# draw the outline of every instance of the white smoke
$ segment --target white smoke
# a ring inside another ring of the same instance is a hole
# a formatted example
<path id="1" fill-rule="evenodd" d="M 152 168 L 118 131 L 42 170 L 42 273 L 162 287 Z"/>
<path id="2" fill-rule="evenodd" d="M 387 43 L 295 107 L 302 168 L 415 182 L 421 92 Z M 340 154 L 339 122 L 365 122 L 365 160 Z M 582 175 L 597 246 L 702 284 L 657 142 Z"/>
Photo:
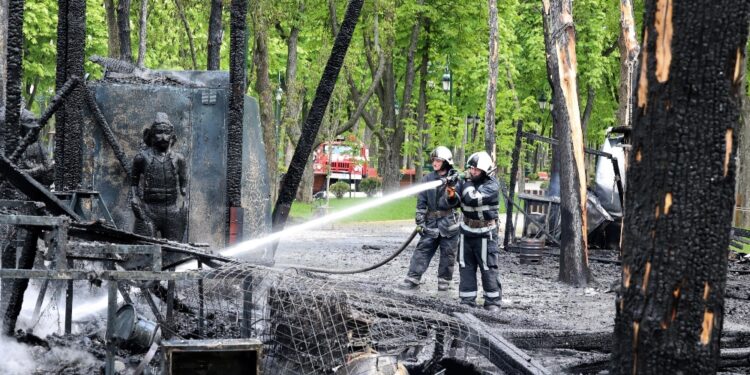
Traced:
<path id="1" fill-rule="evenodd" d="M 13 339 L 6 336 L 0 336 L 0 353 L 2 353 L 3 360 L 0 363 L 0 374 L 32 374 L 36 368 L 34 359 L 31 350 L 33 349 L 26 345 L 18 343 Z"/>

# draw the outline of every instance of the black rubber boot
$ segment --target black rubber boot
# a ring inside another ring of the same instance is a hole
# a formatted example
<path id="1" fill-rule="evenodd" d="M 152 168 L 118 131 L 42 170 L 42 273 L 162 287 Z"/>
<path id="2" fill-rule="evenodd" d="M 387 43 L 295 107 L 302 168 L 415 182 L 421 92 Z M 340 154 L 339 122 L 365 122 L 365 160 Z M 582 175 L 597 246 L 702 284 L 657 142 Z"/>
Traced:
<path id="1" fill-rule="evenodd" d="M 404 290 L 414 290 L 418 288 L 420 284 L 416 284 L 408 280 L 404 280 L 399 284 L 397 286 L 398 288 Z"/>
<path id="2" fill-rule="evenodd" d="M 501 310 L 500 306 L 492 304 L 490 305 L 484 305 L 484 309 L 489 312 L 493 313 L 497 313 Z"/>

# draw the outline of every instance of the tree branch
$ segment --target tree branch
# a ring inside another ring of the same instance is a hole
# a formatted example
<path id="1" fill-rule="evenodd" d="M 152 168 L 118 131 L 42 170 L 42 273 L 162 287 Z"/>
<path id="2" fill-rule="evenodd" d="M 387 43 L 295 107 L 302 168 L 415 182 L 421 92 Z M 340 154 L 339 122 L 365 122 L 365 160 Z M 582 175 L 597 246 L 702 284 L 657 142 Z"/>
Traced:
<path id="1" fill-rule="evenodd" d="M 382 77 L 385 70 L 385 59 L 384 55 L 381 51 L 379 46 L 378 15 L 375 13 L 374 20 L 374 31 L 375 45 L 379 59 L 377 70 L 376 70 L 371 83 L 364 95 L 360 97 L 358 92 L 356 93 L 352 90 L 356 90 L 356 85 L 351 77 L 349 70 L 346 70 L 347 80 L 349 82 L 352 98 L 359 97 L 355 111 L 347 122 L 336 130 L 336 135 L 340 134 L 352 128 L 357 122 L 362 114 L 365 107 L 372 96 Z"/>
<path id="2" fill-rule="evenodd" d="M 194 44 L 193 36 L 190 27 L 180 0 L 174 0 L 176 6 L 180 17 L 186 32 L 188 38 L 191 56 L 193 70 L 197 70 L 197 62 L 195 49 Z"/>

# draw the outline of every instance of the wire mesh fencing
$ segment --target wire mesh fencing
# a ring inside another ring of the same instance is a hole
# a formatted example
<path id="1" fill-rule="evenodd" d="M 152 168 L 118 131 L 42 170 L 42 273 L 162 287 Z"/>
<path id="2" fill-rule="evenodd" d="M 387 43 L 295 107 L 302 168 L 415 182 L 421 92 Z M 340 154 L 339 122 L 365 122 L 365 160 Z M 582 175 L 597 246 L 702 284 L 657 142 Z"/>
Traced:
<path id="1" fill-rule="evenodd" d="M 423 369 L 438 368 L 437 364 L 446 354 L 470 356 L 480 360 L 489 353 L 481 342 L 472 337 L 472 332 L 454 317 L 438 309 L 417 305 L 380 293 L 369 286 L 351 279 L 335 280 L 292 269 L 284 270 L 269 269 L 247 264 L 236 264 L 217 269 L 204 271 L 205 277 L 199 282 L 178 282 L 178 304 L 185 307 L 175 318 L 175 331 L 192 338 L 231 338 L 250 337 L 259 338 L 263 343 L 263 367 L 265 373 L 294 374 L 318 374 L 322 373 L 357 374 L 372 366 L 392 365 L 394 372 L 403 367 L 402 363 Z M 195 316 L 203 316 L 202 325 Z"/>

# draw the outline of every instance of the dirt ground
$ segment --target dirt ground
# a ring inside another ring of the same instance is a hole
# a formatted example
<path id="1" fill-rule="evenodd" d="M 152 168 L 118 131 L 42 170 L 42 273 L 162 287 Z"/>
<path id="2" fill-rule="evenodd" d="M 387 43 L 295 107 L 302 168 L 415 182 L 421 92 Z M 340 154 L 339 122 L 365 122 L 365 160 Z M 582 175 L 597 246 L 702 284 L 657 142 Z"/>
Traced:
<path id="1" fill-rule="evenodd" d="M 500 265 L 503 299 L 501 318 L 506 323 L 492 326 L 506 337 L 525 336 L 542 331 L 549 335 L 566 337 L 573 341 L 578 337 L 583 340 L 602 339 L 600 346 L 607 346 L 613 330 L 615 309 L 615 289 L 619 284 L 620 270 L 617 264 L 592 262 L 591 267 L 595 281 L 587 288 L 576 288 L 557 282 L 558 261 L 556 257 L 548 256 L 538 265 L 520 264 L 517 254 L 501 251 Z M 287 236 L 280 242 L 276 263 L 335 269 L 357 269 L 380 261 L 397 249 L 414 229 L 413 221 L 397 221 L 362 224 L 332 224 L 319 229 Z M 571 341 L 570 345 L 543 345 L 526 351 L 554 372 L 579 369 L 581 373 L 596 373 L 605 368 L 609 354 L 600 350 L 581 350 Z M 337 276 L 394 288 L 406 274 L 410 259 L 417 242 L 418 236 L 401 255 L 381 268 L 354 276 Z M 750 306 L 747 293 L 727 293 L 724 331 L 750 332 L 748 321 Z M 437 259 L 434 258 L 418 290 L 406 292 L 448 301 L 458 301 L 458 271 L 454 275 L 454 282 L 449 292 L 437 292 Z M 749 275 L 730 272 L 728 285 L 742 286 L 747 284 Z M 617 254 L 608 250 L 592 250 L 592 257 L 615 259 Z M 724 373 L 750 373 L 750 367 L 730 367 Z M 739 263 L 730 261 L 730 269 L 750 269 L 750 263 Z M 597 366 L 575 366 L 596 361 Z M 598 346 L 589 341 L 588 346 Z"/>

